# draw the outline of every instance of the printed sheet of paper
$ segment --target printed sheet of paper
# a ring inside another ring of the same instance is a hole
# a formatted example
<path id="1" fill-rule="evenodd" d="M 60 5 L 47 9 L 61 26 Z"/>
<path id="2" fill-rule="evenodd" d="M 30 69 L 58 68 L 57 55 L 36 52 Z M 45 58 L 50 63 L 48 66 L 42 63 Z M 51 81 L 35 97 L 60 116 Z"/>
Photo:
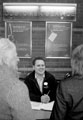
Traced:
<path id="1" fill-rule="evenodd" d="M 54 103 L 54 101 L 44 104 L 43 102 L 41 105 L 41 109 L 46 110 L 50 110 L 51 111 L 53 107 Z"/>
<path id="2" fill-rule="evenodd" d="M 48 38 L 52 43 L 55 39 L 56 39 L 57 35 L 56 33 L 52 32 Z"/>
<path id="3" fill-rule="evenodd" d="M 42 110 L 40 109 L 45 110 L 51 111 L 53 107 L 54 103 L 54 101 L 47 103 L 35 102 L 31 101 L 32 110 L 33 109 L 38 110 Z"/>
<path id="4" fill-rule="evenodd" d="M 30 102 L 31 104 L 32 109 L 39 110 L 41 109 L 41 102 L 34 102 L 32 101 Z"/>

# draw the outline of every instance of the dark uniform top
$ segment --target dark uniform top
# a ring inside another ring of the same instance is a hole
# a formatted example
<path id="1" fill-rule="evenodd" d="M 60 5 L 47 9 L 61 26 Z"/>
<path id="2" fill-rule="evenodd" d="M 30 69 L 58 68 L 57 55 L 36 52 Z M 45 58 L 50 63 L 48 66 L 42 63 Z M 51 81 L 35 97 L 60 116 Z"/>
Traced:
<path id="1" fill-rule="evenodd" d="M 58 87 L 57 86 L 56 98 L 52 113 L 50 119 L 51 120 L 83 120 L 83 76 L 77 75 L 74 76 L 69 78 L 61 81 Z"/>
<path id="2" fill-rule="evenodd" d="M 42 93 L 40 90 L 39 86 L 35 77 L 35 71 L 34 71 L 31 73 L 27 76 L 26 76 L 25 80 L 25 84 L 28 86 L 30 98 L 31 101 L 36 101 L 40 102 L 41 100 L 41 96 L 45 94 L 50 93 L 48 94 L 50 98 L 50 101 L 53 101 L 55 98 L 56 94 L 57 82 L 53 75 L 46 71 L 45 72 L 45 76 L 42 87 Z M 44 84 L 45 82 L 46 84 L 47 85 Z"/>

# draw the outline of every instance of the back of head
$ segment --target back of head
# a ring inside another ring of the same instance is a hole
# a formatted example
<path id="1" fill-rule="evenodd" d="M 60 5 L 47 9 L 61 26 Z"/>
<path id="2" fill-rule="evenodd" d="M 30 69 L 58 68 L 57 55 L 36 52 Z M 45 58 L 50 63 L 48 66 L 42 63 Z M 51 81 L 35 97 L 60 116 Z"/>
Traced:
<path id="1" fill-rule="evenodd" d="M 7 60 L 9 56 L 10 57 L 8 53 L 14 51 L 16 51 L 16 48 L 13 42 L 12 43 L 9 39 L 5 38 L 0 38 L 0 65 L 3 65 L 4 63 L 7 64 Z"/>
<path id="2" fill-rule="evenodd" d="M 71 60 L 72 73 L 75 74 L 83 75 L 83 45 L 80 45 L 78 46 L 73 50 Z"/>

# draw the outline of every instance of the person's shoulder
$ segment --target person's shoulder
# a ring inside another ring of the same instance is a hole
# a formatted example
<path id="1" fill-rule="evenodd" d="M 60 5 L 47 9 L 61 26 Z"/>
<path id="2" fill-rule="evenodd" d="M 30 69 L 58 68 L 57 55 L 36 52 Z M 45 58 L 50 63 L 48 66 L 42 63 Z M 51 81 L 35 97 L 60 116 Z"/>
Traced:
<path id="1" fill-rule="evenodd" d="M 32 80 L 34 77 L 34 71 L 33 71 L 29 73 L 25 76 L 24 80 L 25 84 L 26 82 Z"/>
<path id="2" fill-rule="evenodd" d="M 73 75 L 69 77 L 67 77 L 67 78 L 62 80 L 62 83 L 67 83 L 65 84 L 72 83 L 79 80 L 81 77 L 78 75 Z M 83 79 L 83 78 L 82 77 L 82 79 Z"/>
<path id="3" fill-rule="evenodd" d="M 55 79 L 55 78 L 53 74 L 47 71 L 45 71 L 46 78 L 47 76 L 49 78 L 50 77 L 54 79 Z"/>
<path id="4" fill-rule="evenodd" d="M 59 82 L 62 84 L 67 84 L 71 82 L 73 78 L 72 77 L 68 77 L 70 78 L 63 79 Z"/>
<path id="5" fill-rule="evenodd" d="M 8 93 L 7 98 L 9 104 L 15 107 L 19 102 L 20 101 L 24 101 L 26 97 L 28 102 L 29 96 L 29 92 L 27 86 L 24 84 L 25 83 L 19 80 L 18 81 L 13 83 L 11 87 L 11 88 Z"/>
<path id="6" fill-rule="evenodd" d="M 71 87 L 75 81 L 74 82 L 74 77 L 69 77 L 69 78 L 61 80 L 59 83 L 60 87 L 63 88 L 67 89 L 71 88 Z"/>
<path id="7" fill-rule="evenodd" d="M 26 75 L 26 78 L 32 78 L 34 76 L 35 72 L 36 71 L 33 71 L 29 73 Z"/>
<path id="8" fill-rule="evenodd" d="M 46 71 L 45 70 L 45 74 L 53 76 L 52 75 L 50 72 Z"/>
<path id="9" fill-rule="evenodd" d="M 27 87 L 23 81 L 18 80 L 14 82 L 13 81 L 12 88 L 11 92 L 15 92 L 16 91 L 18 93 L 23 93 L 21 94 L 26 93 L 28 92 L 28 88 Z"/>

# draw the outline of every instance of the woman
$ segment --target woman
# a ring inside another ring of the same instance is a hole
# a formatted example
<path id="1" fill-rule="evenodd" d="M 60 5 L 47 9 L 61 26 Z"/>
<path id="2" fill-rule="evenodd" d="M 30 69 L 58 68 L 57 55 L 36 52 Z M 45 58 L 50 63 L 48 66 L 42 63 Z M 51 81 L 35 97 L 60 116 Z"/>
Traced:
<path id="1" fill-rule="evenodd" d="M 83 120 L 83 45 L 78 45 L 80 46 L 76 47 L 72 53 L 71 61 L 72 75 L 72 76 L 60 82 L 60 83 L 57 89 L 55 104 L 54 105 L 50 119 L 51 120 Z"/>
<path id="2" fill-rule="evenodd" d="M 18 69 L 17 64 L 19 60 L 17 56 L 16 49 L 16 48 L 13 42 L 12 42 L 8 39 L 4 38 L 0 38 L 0 120 L 33 120 L 33 115 L 29 99 L 28 92 L 27 88 L 24 83 L 23 83 L 18 79 L 18 75 L 17 73 Z"/>

